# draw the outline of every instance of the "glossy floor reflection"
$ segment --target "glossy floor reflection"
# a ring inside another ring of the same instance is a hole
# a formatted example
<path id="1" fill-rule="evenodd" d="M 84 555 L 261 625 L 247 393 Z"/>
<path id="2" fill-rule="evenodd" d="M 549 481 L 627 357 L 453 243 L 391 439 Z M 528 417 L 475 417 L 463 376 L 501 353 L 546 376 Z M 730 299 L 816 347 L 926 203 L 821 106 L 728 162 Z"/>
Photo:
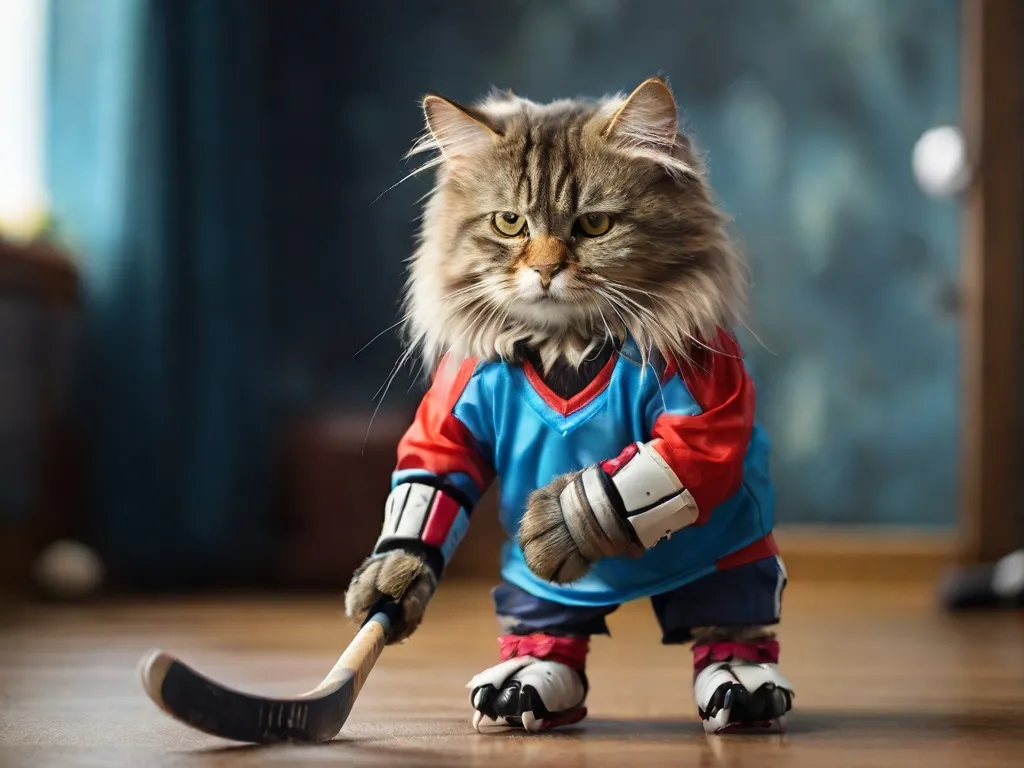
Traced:
<path id="1" fill-rule="evenodd" d="M 239 687 L 274 694 L 300 693 L 318 683 L 352 633 L 332 600 L 283 597 L 110 604 L 88 607 L 37 607 L 5 615 L 0 629 L 0 766 L 88 765 L 99 766 L 485 765 L 616 766 L 625 764 L 726 766 L 995 766 L 1024 764 L 1024 614 L 994 614 L 948 617 L 932 607 L 930 585 L 792 585 L 785 600 L 786 622 L 780 630 L 784 670 L 797 687 L 796 707 L 785 736 L 706 738 L 692 708 L 688 651 L 659 645 L 654 619 L 643 602 L 628 606 L 611 617 L 612 638 L 595 639 L 590 664 L 590 718 L 573 729 L 536 738 L 517 732 L 473 733 L 464 683 L 493 660 L 496 648 L 487 584 L 450 583 L 443 586 L 420 633 L 408 644 L 387 650 L 372 674 L 339 740 L 320 747 L 257 748 L 231 745 L 191 731 L 167 718 L 146 699 L 137 682 L 135 663 L 145 650 L 155 645 L 180 655 L 203 671 Z"/>

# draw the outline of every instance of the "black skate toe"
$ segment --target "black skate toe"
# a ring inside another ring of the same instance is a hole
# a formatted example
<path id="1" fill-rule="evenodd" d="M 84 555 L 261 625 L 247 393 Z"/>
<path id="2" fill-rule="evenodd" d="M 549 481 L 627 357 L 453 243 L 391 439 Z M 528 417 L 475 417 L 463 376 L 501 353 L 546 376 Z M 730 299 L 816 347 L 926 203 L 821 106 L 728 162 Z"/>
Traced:
<path id="1" fill-rule="evenodd" d="M 737 682 L 723 684 L 716 690 L 709 701 L 706 709 L 699 712 L 703 719 L 711 719 L 724 709 L 731 709 L 734 714 L 737 708 L 742 706 L 749 700 L 749 695 L 745 688 Z"/>
<path id="2" fill-rule="evenodd" d="M 493 700 L 492 705 L 496 716 L 504 718 L 509 725 L 521 725 L 523 712 L 532 712 L 537 719 L 548 718 L 550 714 L 534 687 L 530 685 L 523 686 L 518 680 L 511 680 L 497 694 Z"/>
<path id="3" fill-rule="evenodd" d="M 790 693 L 786 690 L 778 687 L 772 683 L 766 683 L 754 692 L 747 695 L 744 700 L 738 701 L 731 713 L 730 722 L 748 724 L 771 721 L 783 716 L 791 709 L 792 702 Z"/>
<path id="4" fill-rule="evenodd" d="M 488 684 L 474 689 L 471 699 L 471 703 L 474 709 L 493 720 L 498 716 L 495 712 L 495 701 L 499 692 L 495 686 Z"/>

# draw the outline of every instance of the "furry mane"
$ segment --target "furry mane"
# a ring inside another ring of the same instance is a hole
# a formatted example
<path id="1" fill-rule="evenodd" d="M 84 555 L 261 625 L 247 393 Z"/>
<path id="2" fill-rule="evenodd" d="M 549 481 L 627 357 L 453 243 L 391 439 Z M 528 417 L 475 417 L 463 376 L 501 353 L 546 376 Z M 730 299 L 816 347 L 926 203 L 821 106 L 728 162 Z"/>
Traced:
<path id="1" fill-rule="evenodd" d="M 540 104 L 505 91 L 495 91 L 469 108 L 434 95 L 423 100 L 427 129 L 407 155 L 428 157 L 411 175 L 434 170 L 436 182 L 427 196 L 404 295 L 404 336 L 410 353 L 420 354 L 427 372 L 443 357 L 513 360 L 522 344 L 537 349 L 546 368 L 561 357 L 576 367 L 608 338 L 632 337 L 646 357 L 655 351 L 683 359 L 722 329 L 739 321 L 745 306 L 745 264 L 727 232 L 728 220 L 714 202 L 702 161 L 689 138 L 678 131 L 677 106 L 665 82 L 650 79 L 629 95 L 617 94 L 596 100 L 566 99 Z M 567 244 L 570 268 L 550 301 L 528 299 L 522 294 L 522 261 L 532 239 L 550 236 Z M 571 234 L 574 220 L 591 209 L 609 212 L 615 222 L 604 238 L 582 238 Z M 494 233 L 490 216 L 508 210 L 528 221 L 528 237 L 504 238 Z"/>

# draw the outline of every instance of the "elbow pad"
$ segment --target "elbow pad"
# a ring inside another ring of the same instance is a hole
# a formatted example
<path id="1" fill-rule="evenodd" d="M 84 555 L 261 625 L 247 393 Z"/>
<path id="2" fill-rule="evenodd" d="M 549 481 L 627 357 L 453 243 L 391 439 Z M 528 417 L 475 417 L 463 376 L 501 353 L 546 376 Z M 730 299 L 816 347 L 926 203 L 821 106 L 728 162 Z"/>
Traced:
<path id="1" fill-rule="evenodd" d="M 395 549 L 404 549 L 421 553 L 439 577 L 468 530 L 470 506 L 462 494 L 443 483 L 432 484 L 424 479 L 416 479 L 396 485 L 387 499 L 382 529 L 373 550 L 375 555 Z"/>
<path id="2" fill-rule="evenodd" d="M 609 477 L 621 504 L 618 512 L 631 527 L 636 540 L 647 550 L 659 541 L 693 523 L 698 517 L 699 510 L 693 497 L 659 453 L 649 444 L 635 443 L 614 459 L 603 462 L 600 467 Z"/>

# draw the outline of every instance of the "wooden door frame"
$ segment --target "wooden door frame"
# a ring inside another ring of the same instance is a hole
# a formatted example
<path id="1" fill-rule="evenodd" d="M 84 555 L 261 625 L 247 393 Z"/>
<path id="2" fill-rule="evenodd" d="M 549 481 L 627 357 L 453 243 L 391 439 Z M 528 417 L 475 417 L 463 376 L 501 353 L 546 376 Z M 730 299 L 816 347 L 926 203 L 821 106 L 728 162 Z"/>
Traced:
<path id="1" fill-rule="evenodd" d="M 1024 544 L 1024 499 L 1021 495 L 1021 475 L 1024 468 L 1021 383 L 1024 372 L 1024 340 L 1022 314 L 1024 303 L 1024 136 L 1021 123 L 1024 116 L 1024 15 L 1021 0 L 962 0 L 962 123 L 968 155 L 976 170 L 963 200 L 962 267 L 963 304 L 961 347 L 962 370 L 961 459 L 962 494 L 959 557 L 965 563 L 991 561 Z"/>

